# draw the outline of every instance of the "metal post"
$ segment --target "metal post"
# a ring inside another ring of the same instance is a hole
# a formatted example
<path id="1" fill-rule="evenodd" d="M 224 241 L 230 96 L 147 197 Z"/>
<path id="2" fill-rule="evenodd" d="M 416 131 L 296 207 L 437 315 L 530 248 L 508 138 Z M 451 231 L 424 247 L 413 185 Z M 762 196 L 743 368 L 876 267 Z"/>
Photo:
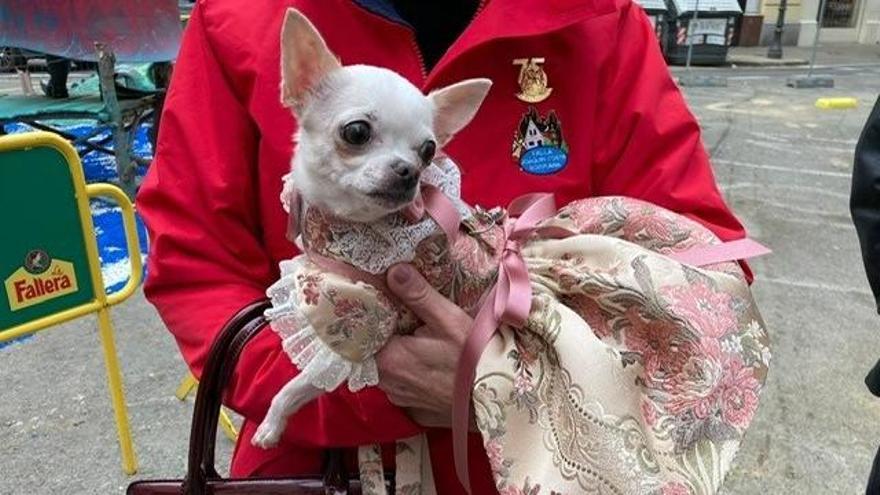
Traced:
<path id="1" fill-rule="evenodd" d="M 98 312 L 99 335 L 104 353 L 106 373 L 116 424 L 123 469 L 125 474 L 132 475 L 137 472 L 137 460 L 134 450 L 124 393 L 119 362 L 114 340 L 112 324 L 107 307 L 103 306 Z"/>
<path id="2" fill-rule="evenodd" d="M 694 7 L 693 15 L 687 29 L 688 49 L 686 57 L 686 72 L 689 80 L 691 77 L 691 63 L 693 52 L 694 36 L 692 33 L 692 28 L 694 28 L 698 19 L 699 6 L 700 0 L 696 0 Z"/>
<path id="3" fill-rule="evenodd" d="M 773 59 L 783 59 L 783 54 L 782 39 L 784 31 L 784 25 L 785 13 L 787 6 L 787 0 L 780 0 L 778 14 L 774 32 L 774 36 L 768 49 L 767 57 Z"/>
<path id="4" fill-rule="evenodd" d="M 820 0 L 818 16 L 811 57 L 807 78 L 812 77 L 816 58 L 818 45 L 820 37 L 820 33 L 824 17 L 825 0 Z"/>
<path id="5" fill-rule="evenodd" d="M 825 0 L 820 0 L 819 7 L 819 11 L 817 15 L 817 24 L 813 44 L 810 63 L 807 75 L 799 75 L 791 77 L 787 80 L 787 85 L 794 88 L 834 88 L 834 79 L 830 76 L 813 74 L 814 70 L 821 28 L 824 18 Z"/>
<path id="6" fill-rule="evenodd" d="M 135 185 L 136 165 L 132 159 L 129 143 L 129 135 L 125 127 L 122 114 L 115 87 L 115 56 L 104 43 L 95 43 L 98 59 L 98 70 L 102 101 L 105 106 L 114 142 L 114 152 L 120 184 L 132 200 L 135 195 Z"/>
<path id="7" fill-rule="evenodd" d="M 693 31 L 696 27 L 696 22 L 698 19 L 700 0 L 695 0 L 693 15 L 687 27 L 688 49 L 686 57 L 686 73 L 680 78 L 678 82 L 680 86 L 700 87 L 727 87 L 727 79 L 711 75 L 696 75 L 691 73 L 691 68 L 694 46 L 694 35 Z"/>

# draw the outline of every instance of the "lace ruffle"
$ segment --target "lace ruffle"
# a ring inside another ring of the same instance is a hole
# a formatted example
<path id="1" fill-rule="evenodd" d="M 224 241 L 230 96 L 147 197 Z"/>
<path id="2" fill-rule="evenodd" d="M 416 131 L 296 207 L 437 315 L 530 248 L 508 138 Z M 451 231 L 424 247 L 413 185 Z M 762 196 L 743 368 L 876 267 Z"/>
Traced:
<path id="1" fill-rule="evenodd" d="M 415 224 L 410 223 L 399 214 L 392 214 L 376 222 L 368 224 L 344 221 L 337 219 L 323 226 L 328 229 L 333 240 L 333 251 L 336 256 L 364 271 L 374 274 L 384 273 L 392 265 L 402 262 L 410 262 L 415 258 L 416 248 L 425 239 L 440 232 L 436 223 L 429 217 Z M 438 187 L 452 201 L 462 218 L 470 216 L 470 208 L 460 199 L 460 173 L 457 166 L 449 158 L 442 158 L 437 160 L 424 170 L 421 181 Z"/>
<path id="2" fill-rule="evenodd" d="M 300 371 L 300 375 L 313 385 L 326 391 L 331 391 L 347 380 L 349 390 L 354 391 L 378 384 L 378 373 L 374 357 L 369 357 L 360 362 L 349 361 L 333 351 L 319 338 L 311 324 L 300 309 L 297 294 L 302 293 L 298 287 L 297 274 L 301 272 L 305 257 L 299 256 L 291 260 L 280 263 L 281 278 L 266 291 L 273 305 L 265 313 L 274 331 L 281 336 L 283 349 Z"/>

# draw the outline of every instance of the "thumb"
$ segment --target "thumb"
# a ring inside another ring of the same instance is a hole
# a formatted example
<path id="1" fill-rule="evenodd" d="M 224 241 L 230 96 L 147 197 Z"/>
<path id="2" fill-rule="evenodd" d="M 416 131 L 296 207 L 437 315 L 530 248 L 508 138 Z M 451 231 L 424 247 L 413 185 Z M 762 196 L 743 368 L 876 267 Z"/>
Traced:
<path id="1" fill-rule="evenodd" d="M 389 269 L 387 277 L 387 283 L 390 290 L 399 298 L 402 303 L 415 313 L 417 317 L 429 327 L 435 330 L 454 332 L 460 329 L 468 317 L 464 311 L 433 288 L 414 267 L 408 264 L 396 264 Z"/>

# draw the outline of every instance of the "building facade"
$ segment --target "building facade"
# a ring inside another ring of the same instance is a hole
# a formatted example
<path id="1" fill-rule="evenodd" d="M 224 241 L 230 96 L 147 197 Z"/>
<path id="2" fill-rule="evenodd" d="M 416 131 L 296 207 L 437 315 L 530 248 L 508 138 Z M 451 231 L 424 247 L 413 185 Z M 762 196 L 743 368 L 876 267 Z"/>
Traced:
<path id="1" fill-rule="evenodd" d="M 820 43 L 845 43 L 880 44 L 880 0 L 788 0 L 785 15 L 785 25 L 783 33 L 783 43 L 788 45 L 810 46 L 813 42 L 818 24 L 820 4 L 824 10 L 820 35 Z M 772 40 L 779 10 L 780 0 L 740 0 L 745 13 L 742 20 L 739 35 L 739 44 L 745 46 L 761 44 L 766 46 Z"/>

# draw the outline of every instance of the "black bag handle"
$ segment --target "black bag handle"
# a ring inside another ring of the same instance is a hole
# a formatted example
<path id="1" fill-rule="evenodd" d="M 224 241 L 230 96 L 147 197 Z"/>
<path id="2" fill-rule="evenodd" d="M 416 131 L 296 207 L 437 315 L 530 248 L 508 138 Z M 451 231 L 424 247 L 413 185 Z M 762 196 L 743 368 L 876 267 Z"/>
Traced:
<path id="1" fill-rule="evenodd" d="M 220 479 L 215 467 L 215 445 L 217 425 L 224 391 L 243 349 L 250 340 L 266 327 L 267 321 L 263 315 L 264 311 L 272 304 L 266 299 L 260 299 L 243 308 L 226 323 L 212 345 L 197 392 L 190 435 L 188 469 L 183 488 L 183 495 L 208 495 L 207 481 Z M 349 486 L 341 449 L 332 449 L 325 452 L 324 469 L 324 480 L 325 490 L 333 490 L 329 493 L 347 493 Z"/>

